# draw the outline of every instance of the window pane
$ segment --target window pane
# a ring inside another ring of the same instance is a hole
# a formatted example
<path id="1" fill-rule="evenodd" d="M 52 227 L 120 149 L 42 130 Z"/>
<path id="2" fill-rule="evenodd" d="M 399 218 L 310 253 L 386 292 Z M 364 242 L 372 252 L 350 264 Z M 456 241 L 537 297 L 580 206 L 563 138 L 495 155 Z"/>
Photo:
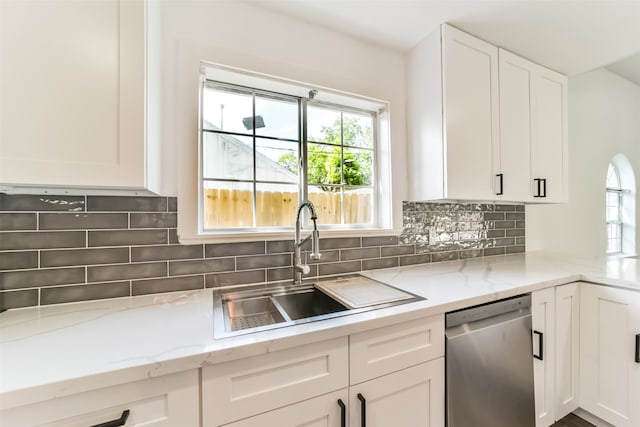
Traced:
<path id="1" fill-rule="evenodd" d="M 340 147 L 315 144 L 308 144 L 307 153 L 308 180 L 309 184 L 342 184 L 341 167 L 341 152 Z"/>
<path id="2" fill-rule="evenodd" d="M 258 227 L 293 227 L 295 224 L 295 219 L 298 202 L 298 185 L 264 184 L 258 184 L 256 195 L 256 214 Z"/>
<path id="3" fill-rule="evenodd" d="M 309 187 L 308 197 L 311 202 L 315 205 L 318 217 L 318 225 L 331 225 L 342 224 L 342 194 L 340 186 L 323 186 L 319 187 Z"/>
<path id="4" fill-rule="evenodd" d="M 205 229 L 224 228 L 244 228 L 253 227 L 253 207 L 252 184 L 248 183 L 233 183 L 210 181 L 203 182 L 203 223 Z"/>
<path id="5" fill-rule="evenodd" d="M 250 94 L 234 92 L 209 85 L 204 87 L 202 104 L 203 124 L 203 129 L 216 130 L 223 130 L 229 132 L 234 132 L 247 134 L 251 134 L 252 130 L 247 130 L 243 123 L 243 118 L 253 117 L 253 96 Z"/>
<path id="6" fill-rule="evenodd" d="M 373 121 L 371 115 L 361 115 L 350 113 L 343 113 L 343 144 L 365 148 L 373 148 Z"/>
<path id="7" fill-rule="evenodd" d="M 299 126 L 298 105 L 298 101 L 285 100 L 260 96 L 256 96 L 256 135 L 267 136 L 283 139 L 299 140 Z M 258 118 L 262 118 L 259 124 Z M 264 123 L 264 127 L 259 126 Z"/>
<path id="8" fill-rule="evenodd" d="M 280 181 L 294 183 L 298 183 L 298 144 L 294 142 L 256 138 L 257 149 L 256 160 L 256 168 L 257 180 Z"/>
<path id="9" fill-rule="evenodd" d="M 373 221 L 373 188 L 352 188 L 346 187 L 344 193 L 344 224 L 371 224 Z"/>
<path id="10" fill-rule="evenodd" d="M 324 142 L 341 145 L 341 115 L 340 111 L 333 110 L 326 108 L 311 106 L 307 106 L 307 138 L 309 141 Z"/>
<path id="11" fill-rule="evenodd" d="M 349 148 L 344 148 L 344 160 L 343 164 L 344 174 L 344 183 L 347 185 L 372 185 L 372 152 L 368 150 L 364 150 Z"/>
<path id="12" fill-rule="evenodd" d="M 253 161 L 252 138 L 219 134 L 208 132 L 203 132 L 204 137 L 203 146 L 203 172 L 204 178 L 211 178 L 251 180 L 253 177 Z"/>
<path id="13" fill-rule="evenodd" d="M 616 168 L 611 164 L 610 163 L 608 167 L 607 176 L 606 187 L 608 188 L 617 189 L 621 189 L 621 187 L 618 173 Z"/>

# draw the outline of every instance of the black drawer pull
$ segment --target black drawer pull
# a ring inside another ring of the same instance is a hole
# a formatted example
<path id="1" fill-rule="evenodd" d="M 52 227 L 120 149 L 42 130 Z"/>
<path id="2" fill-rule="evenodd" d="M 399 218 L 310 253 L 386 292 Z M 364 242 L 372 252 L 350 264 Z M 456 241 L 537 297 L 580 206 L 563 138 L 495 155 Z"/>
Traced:
<path id="1" fill-rule="evenodd" d="M 504 184 L 503 178 L 504 178 L 502 173 L 496 175 L 499 179 L 499 191 L 495 194 L 498 195 L 503 195 L 503 182 Z"/>
<path id="2" fill-rule="evenodd" d="M 110 421 L 94 425 L 94 426 L 91 427 L 118 427 L 123 426 L 125 425 L 130 414 L 130 410 L 126 409 L 128 410 L 123 411 L 120 418 L 115 420 Z"/>
<path id="3" fill-rule="evenodd" d="M 534 354 L 533 357 L 539 360 L 543 360 L 543 333 L 538 331 L 533 330 L 533 334 L 538 334 L 539 351 L 539 355 Z"/>
<path id="4" fill-rule="evenodd" d="M 635 337 L 635 363 L 640 363 L 640 334 L 636 334 Z"/>
<path id="5" fill-rule="evenodd" d="M 340 416 L 340 426 L 342 427 L 346 427 L 346 408 L 344 402 L 340 399 L 339 398 L 337 402 L 340 408 L 341 413 Z"/>
<path id="6" fill-rule="evenodd" d="M 361 427 L 366 427 L 366 400 L 362 394 L 358 392 L 357 397 L 361 403 Z"/>

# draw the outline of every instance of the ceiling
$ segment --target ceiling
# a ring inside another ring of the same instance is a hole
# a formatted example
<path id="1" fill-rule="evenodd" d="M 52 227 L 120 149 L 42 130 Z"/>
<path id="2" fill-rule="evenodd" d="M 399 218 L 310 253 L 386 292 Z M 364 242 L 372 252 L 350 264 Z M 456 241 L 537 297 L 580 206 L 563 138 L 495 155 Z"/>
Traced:
<path id="1" fill-rule="evenodd" d="M 403 52 L 408 51 L 443 22 L 447 22 L 480 38 L 565 74 L 574 75 L 612 64 L 636 54 L 635 59 L 629 59 L 609 68 L 640 85 L 640 1 L 593 1 L 589 0 L 575 1 L 564 0 L 552 1 L 456 1 L 398 0 L 247 0 L 249 3 L 382 46 Z"/>

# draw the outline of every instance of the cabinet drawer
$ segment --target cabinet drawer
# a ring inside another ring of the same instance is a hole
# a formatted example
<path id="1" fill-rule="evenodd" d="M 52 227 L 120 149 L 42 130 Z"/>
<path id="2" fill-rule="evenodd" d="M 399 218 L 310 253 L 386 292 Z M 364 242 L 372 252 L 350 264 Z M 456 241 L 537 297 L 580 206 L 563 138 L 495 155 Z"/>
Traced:
<path id="1" fill-rule="evenodd" d="M 348 337 L 340 338 L 247 358 L 219 365 L 202 368 L 203 426 L 210 427 L 221 425 L 343 388 L 348 387 Z"/>
<path id="2" fill-rule="evenodd" d="M 444 355 L 444 315 L 439 315 L 402 323 L 374 330 L 356 334 L 350 336 L 350 383 L 355 384 L 431 360 Z"/>
<path id="3" fill-rule="evenodd" d="M 348 413 L 348 388 L 337 391 L 262 414 L 226 425 L 225 427 L 265 427 L 269 426 L 288 427 L 308 427 L 312 426 L 323 427 L 341 427 L 341 409 L 338 403 L 339 399 L 344 406 L 345 421 Z"/>
<path id="4" fill-rule="evenodd" d="M 126 426 L 181 427 L 195 427 L 199 426 L 198 385 L 198 377 L 196 369 L 185 372 L 123 384 L 10 409 L 0 412 L 0 426 L 41 427 L 83 427 L 92 426 L 120 418 L 124 410 L 130 410 Z"/>

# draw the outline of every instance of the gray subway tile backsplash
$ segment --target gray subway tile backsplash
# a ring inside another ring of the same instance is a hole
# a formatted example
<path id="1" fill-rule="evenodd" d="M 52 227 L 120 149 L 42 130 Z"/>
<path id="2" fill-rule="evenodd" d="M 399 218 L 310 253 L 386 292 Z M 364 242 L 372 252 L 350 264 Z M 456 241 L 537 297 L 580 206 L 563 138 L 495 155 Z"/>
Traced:
<path id="1" fill-rule="evenodd" d="M 8 271 L 0 272 L 0 290 L 6 290 L 26 288 L 42 287 L 65 284 L 80 284 L 85 282 L 85 267 L 74 267 L 70 268 L 45 269 L 33 270 L 28 270 Z"/>
<path id="2" fill-rule="evenodd" d="M 81 212 L 77 213 L 39 213 L 39 230 L 67 230 L 90 229 L 122 229 L 128 227 L 128 215 L 125 213 L 89 213 Z"/>
<path id="3" fill-rule="evenodd" d="M 235 243 L 209 244 L 205 245 L 205 257 L 209 258 L 214 257 L 227 256 L 254 255 L 265 254 L 265 242 L 257 241 L 259 242 Z"/>
<path id="4" fill-rule="evenodd" d="M 139 246 L 131 248 L 131 261 L 134 262 L 189 259 L 199 259 L 203 258 L 203 245 L 156 245 L 154 246 Z"/>
<path id="5" fill-rule="evenodd" d="M 73 249 L 51 250 L 44 250 L 40 252 L 40 267 L 58 267 L 63 266 L 86 265 L 115 264 L 129 263 L 129 248 L 125 247 L 118 247 L 116 248 Z"/>
<path id="6" fill-rule="evenodd" d="M 2 292 L 0 295 L 0 312 L 9 309 L 37 306 L 39 302 L 39 289 L 29 289 L 23 290 Z"/>
<path id="7" fill-rule="evenodd" d="M 0 251 L 11 250 L 44 249 L 71 248 L 77 248 L 86 247 L 86 231 L 43 232 L 35 231 L 31 232 L 0 232 Z"/>
<path id="8" fill-rule="evenodd" d="M 167 229 L 159 229 L 157 230 L 136 230 L 100 231 L 88 231 L 88 247 L 117 246 L 150 245 L 168 244 L 168 233 Z"/>
<path id="9" fill-rule="evenodd" d="M 264 286 L 271 282 L 287 281 L 292 279 L 293 238 L 274 241 L 188 245 L 179 244 L 177 233 L 177 198 L 165 197 L 0 195 L 0 311 L 5 309 L 121 297 L 154 293 L 228 286 Z M 310 242 L 303 244 L 303 259 L 311 268 L 308 278 L 354 273 L 365 270 L 524 252 L 526 247 L 524 205 L 480 203 L 441 203 L 403 202 L 403 232 L 397 235 L 327 238 L 320 239 L 322 258 L 314 261 L 309 258 Z"/>
<path id="10" fill-rule="evenodd" d="M 266 281 L 266 272 L 263 268 L 259 270 L 256 270 L 233 272 L 209 274 L 205 275 L 206 283 L 206 287 L 217 287 L 232 286 L 246 284 L 251 284 L 262 283 Z"/>
<path id="11" fill-rule="evenodd" d="M 230 271 L 234 271 L 236 261 L 235 257 L 225 257 L 227 258 L 206 259 L 202 260 L 182 261 L 169 261 L 169 275 L 172 276 L 181 275 L 200 274 L 220 272 Z"/>
<path id="12" fill-rule="evenodd" d="M 35 212 L 44 211 L 85 211 L 85 196 L 66 196 L 44 195 L 11 195 L 0 192 L 0 211 L 31 211 Z"/>
<path id="13" fill-rule="evenodd" d="M 74 286 L 64 286 L 43 288 L 41 291 L 40 300 L 40 305 L 47 305 L 83 301 L 116 298 L 121 297 L 128 297 L 130 294 L 130 281 L 121 281 L 119 282 L 99 283 Z"/>
<path id="14" fill-rule="evenodd" d="M 166 197 L 138 197 L 116 196 L 87 196 L 87 211 L 109 211 L 132 212 L 167 212 L 168 206 L 168 201 Z"/>
<path id="15" fill-rule="evenodd" d="M 168 269 L 167 262 L 153 262 L 149 263 L 127 264 L 120 265 L 98 266 L 91 266 L 87 267 L 87 282 L 100 282 L 130 279 L 151 278 L 164 277 L 168 276 Z"/>
<path id="16" fill-rule="evenodd" d="M 345 261 L 362 259 L 373 258 L 380 258 L 380 247 L 367 247 L 369 248 L 353 249 L 344 249 L 340 250 L 340 260 Z"/>
<path id="17" fill-rule="evenodd" d="M 31 269 L 38 269 L 38 251 L 19 251 L 17 252 L 4 252 L 0 254 L 0 270 L 8 270 Z"/>
<path id="18" fill-rule="evenodd" d="M 204 278 L 200 275 L 195 276 L 189 276 L 169 278 L 142 280 L 133 280 L 131 287 L 132 295 L 140 295 L 167 292 L 191 290 L 204 289 Z"/>
<path id="19" fill-rule="evenodd" d="M 177 227 L 177 213 L 130 213 L 130 228 L 173 228 Z"/>
<path id="20" fill-rule="evenodd" d="M 33 213 L 0 213 L 0 230 L 5 231 L 28 230 L 36 230 L 38 222 L 37 214 Z"/>

